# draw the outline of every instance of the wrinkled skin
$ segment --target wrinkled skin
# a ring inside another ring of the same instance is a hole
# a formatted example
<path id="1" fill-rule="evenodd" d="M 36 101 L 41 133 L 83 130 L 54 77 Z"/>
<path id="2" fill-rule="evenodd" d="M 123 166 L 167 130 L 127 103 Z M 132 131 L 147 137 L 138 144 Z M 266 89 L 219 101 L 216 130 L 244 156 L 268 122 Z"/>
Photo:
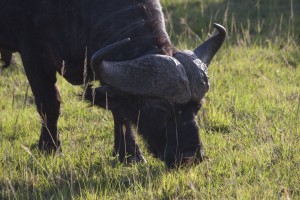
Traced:
<path id="1" fill-rule="evenodd" d="M 141 152 L 134 138 L 130 124 L 134 124 L 147 143 L 150 152 L 156 157 L 164 161 L 168 167 L 174 167 L 182 164 L 194 162 L 201 162 L 203 159 L 204 152 L 201 140 L 199 139 L 198 127 L 195 120 L 196 115 L 201 106 L 200 102 L 189 102 L 185 104 L 173 104 L 166 100 L 159 98 L 139 97 L 126 94 L 119 91 L 108 86 L 104 86 L 94 89 L 88 88 L 85 94 L 85 98 L 98 106 L 112 110 L 116 121 L 115 113 L 123 119 L 126 119 L 125 131 L 119 126 L 119 129 L 115 120 L 115 141 L 114 150 L 116 154 L 119 154 L 119 158 L 121 162 L 125 161 L 130 162 L 135 161 L 139 162 L 144 160 Z M 124 136 L 124 131 L 127 132 Z"/>

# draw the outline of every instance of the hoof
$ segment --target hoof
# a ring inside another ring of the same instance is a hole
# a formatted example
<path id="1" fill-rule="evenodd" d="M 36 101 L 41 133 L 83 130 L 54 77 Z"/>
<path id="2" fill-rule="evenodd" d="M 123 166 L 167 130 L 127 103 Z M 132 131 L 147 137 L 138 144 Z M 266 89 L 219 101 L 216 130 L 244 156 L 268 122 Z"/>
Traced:
<path id="1" fill-rule="evenodd" d="M 141 155 L 137 156 L 129 156 L 125 158 L 124 163 L 127 164 L 141 163 L 145 163 L 147 162 L 145 158 Z"/>
<path id="2" fill-rule="evenodd" d="M 9 64 L 5 64 L 2 66 L 4 69 L 9 67 Z"/>
<path id="3" fill-rule="evenodd" d="M 59 141 L 58 144 L 55 144 L 47 142 L 48 143 L 40 141 L 38 145 L 39 150 L 44 153 L 48 154 L 52 154 L 61 153 L 62 151 L 62 149 Z"/>

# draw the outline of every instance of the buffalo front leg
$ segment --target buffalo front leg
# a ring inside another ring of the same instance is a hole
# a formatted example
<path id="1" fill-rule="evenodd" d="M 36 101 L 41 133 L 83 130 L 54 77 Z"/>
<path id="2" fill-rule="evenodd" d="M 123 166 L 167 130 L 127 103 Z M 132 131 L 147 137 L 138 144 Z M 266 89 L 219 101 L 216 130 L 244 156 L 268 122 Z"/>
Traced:
<path id="1" fill-rule="evenodd" d="M 119 154 L 119 158 L 120 162 L 130 163 L 135 162 L 141 162 L 145 161 L 145 160 L 141 152 L 139 147 L 136 143 L 134 134 L 132 130 L 130 122 L 120 116 L 120 115 L 113 111 L 114 125 L 114 155 L 115 155 Z"/>
<path id="2" fill-rule="evenodd" d="M 41 133 L 39 141 L 39 149 L 45 151 L 49 153 L 54 152 L 60 147 L 60 143 L 57 128 L 57 122 L 59 117 L 60 111 L 60 105 L 61 101 L 59 92 L 56 86 L 56 71 L 54 67 L 54 62 L 46 57 L 47 53 L 26 51 L 25 53 L 21 52 L 22 59 L 27 77 L 29 81 L 33 94 L 34 94 L 36 106 L 41 119 L 42 124 Z"/>
<path id="3" fill-rule="evenodd" d="M 59 92 L 56 86 L 54 85 L 51 89 L 49 88 L 51 91 L 52 89 L 51 94 L 48 94 L 49 99 L 41 98 L 36 98 L 36 101 L 37 109 L 41 117 L 42 124 L 41 133 L 39 141 L 39 148 L 40 150 L 44 150 L 47 152 L 57 151 L 57 149 L 61 147 L 60 144 L 59 136 L 57 128 L 57 122 L 59 117 L 60 111 L 60 102 L 61 104 Z"/>

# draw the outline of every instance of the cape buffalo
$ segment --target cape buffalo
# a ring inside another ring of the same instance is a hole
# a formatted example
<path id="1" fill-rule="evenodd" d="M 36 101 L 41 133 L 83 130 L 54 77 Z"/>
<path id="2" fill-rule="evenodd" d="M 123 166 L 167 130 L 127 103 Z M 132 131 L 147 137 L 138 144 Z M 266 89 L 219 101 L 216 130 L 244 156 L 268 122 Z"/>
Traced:
<path id="1" fill-rule="evenodd" d="M 56 73 L 60 74 L 70 83 L 76 85 L 87 83 L 95 78 L 99 79 L 102 86 L 96 89 L 88 88 L 85 98 L 93 101 L 96 105 L 109 108 L 113 114 L 115 126 L 115 140 L 114 151 L 122 161 L 129 155 L 128 159 L 139 161 L 143 159 L 142 155 L 136 143 L 130 126 L 134 123 L 147 142 L 150 150 L 155 156 L 165 161 L 168 167 L 189 161 L 195 157 L 201 161 L 203 156 L 203 149 L 195 120 L 195 116 L 201 105 L 201 100 L 209 87 L 207 71 L 207 66 L 222 44 L 226 36 L 226 31 L 221 25 L 215 24 L 218 33 L 193 51 L 179 51 L 171 43 L 165 28 L 164 18 L 159 0 L 9 0 L 0 0 L 0 49 L 12 52 L 18 51 L 21 56 L 26 74 L 35 98 L 37 109 L 42 119 L 42 127 L 39 142 L 39 149 L 49 152 L 57 150 L 60 146 L 59 136 L 57 130 L 57 122 L 59 115 L 61 102 L 59 92 L 56 86 Z"/>

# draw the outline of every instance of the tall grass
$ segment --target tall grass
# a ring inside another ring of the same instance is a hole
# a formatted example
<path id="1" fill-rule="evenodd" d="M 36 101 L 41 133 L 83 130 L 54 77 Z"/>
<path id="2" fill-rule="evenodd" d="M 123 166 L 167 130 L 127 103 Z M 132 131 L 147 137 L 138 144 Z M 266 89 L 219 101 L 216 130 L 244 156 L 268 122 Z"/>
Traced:
<path id="1" fill-rule="evenodd" d="M 197 120 L 200 127 L 200 132 L 206 152 L 206 158 L 202 164 L 176 170 L 167 170 L 163 163 L 150 156 L 143 144 L 143 150 L 148 163 L 126 166 L 119 163 L 117 158 L 112 156 L 113 140 L 113 121 L 109 111 L 93 108 L 88 108 L 85 102 L 78 100 L 76 95 L 82 91 L 81 87 L 72 86 L 60 77 L 58 83 L 63 98 L 62 111 L 59 126 L 64 153 L 46 157 L 36 149 L 40 128 L 40 120 L 35 108 L 33 96 L 26 80 L 23 69 L 17 56 L 14 65 L 5 70 L 0 69 L 0 199 L 300 199 L 300 193 L 300 77 L 300 54 L 299 50 L 300 32 L 300 3 L 295 0 L 259 0 L 255 1 L 221 0 L 162 0 L 169 33 L 173 42 L 181 49 L 191 49 L 209 37 L 213 30 L 212 23 L 217 22 L 225 25 L 228 31 L 228 37 L 225 44 L 212 62 L 209 71 L 211 86 L 203 108 L 199 111 Z"/>

